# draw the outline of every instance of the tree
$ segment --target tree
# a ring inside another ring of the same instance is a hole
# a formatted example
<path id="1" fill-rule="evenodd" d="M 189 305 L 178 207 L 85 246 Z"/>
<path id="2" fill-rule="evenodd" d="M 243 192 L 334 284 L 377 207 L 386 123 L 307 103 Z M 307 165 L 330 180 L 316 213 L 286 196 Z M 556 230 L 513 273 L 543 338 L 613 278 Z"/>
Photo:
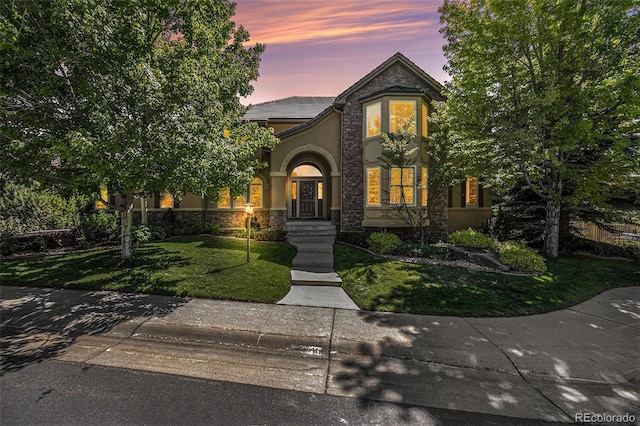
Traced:
<path id="1" fill-rule="evenodd" d="M 253 157 L 259 147 L 272 148 L 277 141 L 270 131 L 240 121 L 244 110 L 238 99 L 253 91 L 250 82 L 258 77 L 259 58 L 265 46 L 245 47 L 250 34 L 233 23 L 234 5 L 226 0 L 110 0 L 14 0 L 3 3 L 0 25 L 0 63 L 3 90 L 0 94 L 2 163 L 14 176 L 82 190 L 99 197 L 99 185 L 106 185 L 111 193 L 120 193 L 122 202 L 113 208 L 120 210 L 122 254 L 123 259 L 132 258 L 131 213 L 135 199 L 151 193 L 168 192 L 178 195 L 188 191 L 204 196 L 229 186 L 233 194 L 242 192 L 257 169 L 264 165 Z"/>
<path id="2" fill-rule="evenodd" d="M 638 173 L 639 163 L 632 135 L 638 132 L 640 105 L 640 18 L 637 0 L 559 0 L 551 2 L 543 0 L 446 0 L 440 9 L 443 34 L 447 41 L 444 50 L 448 60 L 447 69 L 452 78 L 447 87 L 448 107 L 455 136 L 452 148 L 459 164 L 471 174 L 490 171 L 494 174 L 494 184 L 509 187 L 519 176 L 545 203 L 544 254 L 553 257 L 558 255 L 560 211 L 563 206 L 576 206 L 587 200 L 595 205 L 604 203 L 608 196 L 608 189 L 628 181 L 629 176 Z"/>
<path id="3" fill-rule="evenodd" d="M 414 122 L 413 117 L 403 127 L 399 133 L 382 133 L 382 150 L 383 156 L 379 159 L 385 163 L 386 167 L 390 172 L 392 183 L 394 179 L 393 169 L 398 171 L 397 177 L 398 181 L 397 190 L 397 203 L 390 202 L 391 206 L 402 221 L 409 226 L 415 237 L 419 238 L 421 243 L 425 244 L 425 227 L 429 221 L 428 207 L 420 202 L 419 195 L 426 188 L 427 182 L 423 182 L 421 176 L 419 185 L 414 185 L 415 176 L 405 177 L 405 169 L 410 168 L 416 163 L 420 146 L 416 141 L 416 136 L 410 128 Z M 407 193 L 409 193 L 413 201 L 407 199 Z M 394 195 L 390 193 L 390 201 Z M 415 187 L 417 193 L 413 192 Z M 415 173 L 416 169 L 411 169 Z"/>

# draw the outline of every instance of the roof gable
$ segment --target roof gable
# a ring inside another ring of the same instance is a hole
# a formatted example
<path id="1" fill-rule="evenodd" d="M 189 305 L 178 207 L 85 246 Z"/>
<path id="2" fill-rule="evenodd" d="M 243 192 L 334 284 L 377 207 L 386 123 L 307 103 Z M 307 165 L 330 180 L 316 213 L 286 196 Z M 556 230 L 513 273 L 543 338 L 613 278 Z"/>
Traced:
<path id="1" fill-rule="evenodd" d="M 383 63 L 344 91 L 336 98 L 335 103 L 340 104 L 346 103 L 347 97 L 361 88 L 395 64 L 402 64 L 426 84 L 427 90 L 424 91 L 426 95 L 435 100 L 444 100 L 444 96 L 441 94 L 443 87 L 439 82 L 434 79 L 414 63 L 399 52 L 388 59 Z"/>

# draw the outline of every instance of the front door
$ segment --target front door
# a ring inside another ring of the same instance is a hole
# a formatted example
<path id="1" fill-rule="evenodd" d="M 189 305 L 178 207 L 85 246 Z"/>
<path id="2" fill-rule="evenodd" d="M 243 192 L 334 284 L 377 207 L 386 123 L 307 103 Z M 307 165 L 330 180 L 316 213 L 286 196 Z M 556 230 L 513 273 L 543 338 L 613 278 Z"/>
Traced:
<path id="1" fill-rule="evenodd" d="M 291 218 L 318 218 L 323 217 L 324 208 L 323 201 L 324 196 L 323 191 L 323 179 L 299 178 L 291 181 L 290 191 L 291 197 Z"/>
<path id="2" fill-rule="evenodd" d="M 316 217 L 316 206 L 317 202 L 316 191 L 316 180 L 304 180 L 299 182 L 299 217 L 304 218 L 311 218 Z"/>

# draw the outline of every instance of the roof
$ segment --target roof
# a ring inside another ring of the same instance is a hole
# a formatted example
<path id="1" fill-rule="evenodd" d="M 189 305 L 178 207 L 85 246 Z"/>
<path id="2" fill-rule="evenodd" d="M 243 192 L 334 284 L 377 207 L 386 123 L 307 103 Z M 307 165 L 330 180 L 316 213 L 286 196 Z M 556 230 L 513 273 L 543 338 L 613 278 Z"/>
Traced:
<path id="1" fill-rule="evenodd" d="M 295 96 L 261 103 L 250 106 L 248 111 L 244 115 L 244 120 L 257 121 L 263 121 L 277 119 L 312 119 L 319 115 L 320 113 L 333 104 L 334 97 L 313 97 Z"/>

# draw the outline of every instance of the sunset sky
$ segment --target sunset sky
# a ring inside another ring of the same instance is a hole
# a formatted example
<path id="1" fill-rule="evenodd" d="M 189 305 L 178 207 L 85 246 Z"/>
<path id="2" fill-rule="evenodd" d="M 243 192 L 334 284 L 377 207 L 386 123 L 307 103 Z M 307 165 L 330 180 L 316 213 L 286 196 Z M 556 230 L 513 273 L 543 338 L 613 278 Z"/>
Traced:
<path id="1" fill-rule="evenodd" d="M 234 0 L 237 4 L 234 21 L 249 31 L 252 43 L 260 42 L 266 44 L 260 67 L 260 78 L 254 84 L 255 92 L 242 103 L 257 103 L 292 96 L 336 96 L 398 51 L 402 53 L 441 83 L 449 78 L 443 70 L 445 59 L 441 48 L 444 42 L 440 32 L 438 8 L 441 4 L 441 0 L 268 0 Z"/>

